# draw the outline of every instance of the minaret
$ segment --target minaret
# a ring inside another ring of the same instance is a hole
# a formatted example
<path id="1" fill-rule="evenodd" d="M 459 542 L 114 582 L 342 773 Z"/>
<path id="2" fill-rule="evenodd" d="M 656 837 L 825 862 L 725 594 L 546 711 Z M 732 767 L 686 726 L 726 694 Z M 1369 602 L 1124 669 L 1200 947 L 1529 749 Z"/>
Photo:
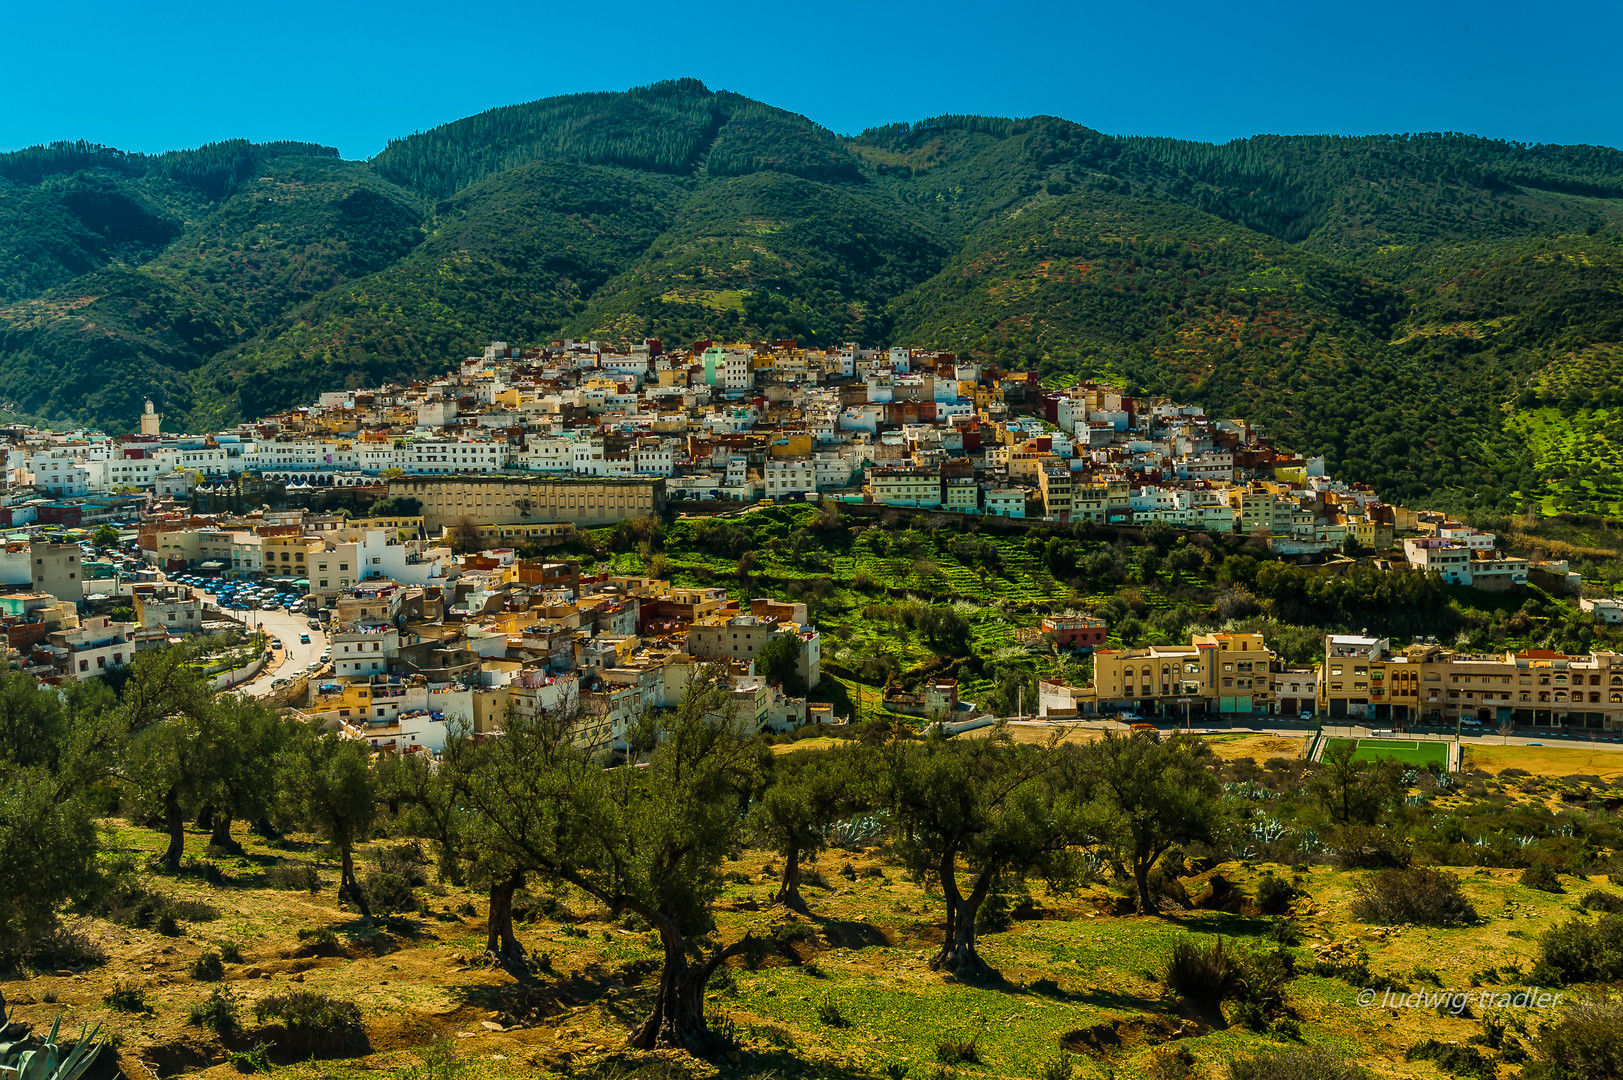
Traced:
<path id="1" fill-rule="evenodd" d="M 162 416 L 155 412 L 154 406 L 150 399 L 147 398 L 141 420 L 140 431 L 143 436 L 159 436 Z"/>

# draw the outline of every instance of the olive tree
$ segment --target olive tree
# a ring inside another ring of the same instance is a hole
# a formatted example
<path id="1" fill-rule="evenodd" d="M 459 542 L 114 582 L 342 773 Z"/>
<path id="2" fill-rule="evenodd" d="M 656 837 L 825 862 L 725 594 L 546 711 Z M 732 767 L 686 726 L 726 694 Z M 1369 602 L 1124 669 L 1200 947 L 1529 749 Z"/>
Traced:
<path id="1" fill-rule="evenodd" d="M 800 891 L 802 861 L 810 861 L 826 846 L 828 830 L 840 819 L 870 808 L 872 787 L 864 779 L 872 754 L 866 747 L 854 746 L 823 751 L 803 751 L 772 757 L 770 782 L 750 810 L 749 825 L 754 839 L 783 857 L 779 888 L 771 900 L 803 914 L 809 911 Z"/>
<path id="2" fill-rule="evenodd" d="M 1073 862 L 1066 850 L 1077 828 L 1073 805 L 1065 790 L 1051 784 L 1063 752 L 1055 740 L 1042 747 L 1015 744 L 1001 723 L 985 737 L 947 739 L 937 734 L 922 741 L 893 743 L 884 750 L 883 797 L 904 833 L 895 850 L 917 881 L 940 888 L 945 908 L 943 943 L 929 963 L 933 970 L 945 970 L 966 978 L 985 978 L 994 973 L 978 953 L 975 921 L 981 906 L 1003 876 L 1036 872 L 1058 885 L 1069 877 Z"/>
<path id="3" fill-rule="evenodd" d="M 354 846 L 369 838 L 376 820 L 378 795 L 376 777 L 371 768 L 368 744 L 335 732 L 319 732 L 313 727 L 299 732 L 282 751 L 277 767 L 278 791 L 284 813 L 308 825 L 337 847 L 342 865 L 338 900 L 354 904 L 363 916 L 370 917 L 370 907 L 354 873 Z"/>
<path id="4" fill-rule="evenodd" d="M 630 1035 L 632 1047 L 712 1050 L 717 1041 L 704 1016 L 704 988 L 724 960 L 749 948 L 750 937 L 726 945 L 715 940 L 712 906 L 721 886 L 720 865 L 741 836 L 747 799 L 758 775 L 760 750 L 733 719 L 728 686 L 721 672 L 705 666 L 696 672 L 679 706 L 671 714 L 649 719 L 657 734 L 645 764 L 608 769 L 597 767 L 573 741 L 575 726 L 567 717 L 509 716 L 502 737 L 467 747 L 461 782 L 468 803 L 478 812 L 480 841 L 493 865 L 577 888 L 616 914 L 635 913 L 659 934 L 664 954 L 659 983 L 650 1012 Z"/>
<path id="5" fill-rule="evenodd" d="M 1149 875 L 1156 862 L 1173 846 L 1208 839 L 1220 813 L 1220 785 L 1213 767 L 1215 759 L 1208 745 L 1198 739 L 1179 735 L 1163 740 L 1154 732 L 1123 736 L 1108 731 L 1103 738 L 1081 746 L 1067 764 L 1072 787 L 1083 806 L 1081 835 L 1086 841 L 1106 849 L 1133 878 L 1139 914 L 1153 914 L 1158 908 L 1149 890 Z"/>

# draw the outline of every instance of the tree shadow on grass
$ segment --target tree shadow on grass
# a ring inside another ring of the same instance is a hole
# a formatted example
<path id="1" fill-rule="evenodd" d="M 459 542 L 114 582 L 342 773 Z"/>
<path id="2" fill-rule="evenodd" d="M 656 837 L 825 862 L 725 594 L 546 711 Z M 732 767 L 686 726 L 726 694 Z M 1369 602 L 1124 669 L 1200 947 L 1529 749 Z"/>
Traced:
<path id="1" fill-rule="evenodd" d="M 646 1008 L 637 1004 L 638 994 L 633 992 L 647 973 L 636 966 L 612 969 L 594 963 L 583 970 L 573 970 L 567 973 L 546 973 L 531 967 L 522 971 L 506 970 L 513 980 L 494 983 L 472 983 L 450 986 L 449 991 L 460 1003 L 484 1010 L 497 1012 L 506 1026 L 531 1024 L 584 1004 L 596 1003 L 608 1014 L 627 1023 L 629 1033 L 633 1020 L 640 1021 L 646 1014 Z"/>

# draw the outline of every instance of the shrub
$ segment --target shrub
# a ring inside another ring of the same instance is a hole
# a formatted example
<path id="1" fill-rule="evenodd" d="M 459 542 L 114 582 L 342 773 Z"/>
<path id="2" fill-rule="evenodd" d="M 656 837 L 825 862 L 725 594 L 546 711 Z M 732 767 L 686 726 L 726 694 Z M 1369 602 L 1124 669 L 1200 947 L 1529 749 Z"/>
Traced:
<path id="1" fill-rule="evenodd" d="M 405 844 L 378 850 L 374 856 L 379 874 L 392 874 L 402 878 L 413 888 L 428 884 L 426 869 L 428 859 L 419 843 L 413 841 Z"/>
<path id="2" fill-rule="evenodd" d="M 1181 939 L 1175 943 L 1163 977 L 1164 984 L 1181 998 L 1196 1008 L 1207 1011 L 1216 1010 L 1237 985 L 1241 977 L 1240 957 L 1218 937 L 1205 947 L 1192 936 Z"/>
<path id="3" fill-rule="evenodd" d="M 940 1063 L 947 1066 L 962 1064 L 979 1064 L 978 1036 L 967 1038 L 951 1037 L 939 1040 L 935 1043 L 935 1056 Z"/>
<path id="4" fill-rule="evenodd" d="M 1343 829 L 1335 850 L 1335 860 L 1341 867 L 1349 869 L 1370 869 L 1401 868 L 1409 865 L 1410 855 L 1404 843 L 1389 830 L 1356 826 Z"/>
<path id="5" fill-rule="evenodd" d="M 1522 886 L 1551 893 L 1564 893 L 1565 889 L 1561 884 L 1559 876 L 1548 863 L 1540 862 L 1528 866 L 1520 877 L 1519 882 Z"/>
<path id="6" fill-rule="evenodd" d="M 1289 883 L 1270 873 L 1262 878 L 1257 887 L 1257 902 L 1260 910 L 1266 915 L 1279 915 L 1287 912 L 1298 891 Z"/>
<path id="7" fill-rule="evenodd" d="M 293 890 L 304 890 L 316 895 L 321 889 L 322 883 L 317 868 L 313 863 L 282 861 L 265 870 L 265 885 L 270 888 Z"/>
<path id="8" fill-rule="evenodd" d="M 270 1071 L 271 1066 L 265 1054 L 272 1044 L 260 1042 L 245 1050 L 227 1052 L 227 1059 L 237 1071 L 246 1074 Z"/>
<path id="9" fill-rule="evenodd" d="M 1040 1071 L 1041 1080 L 1070 1080 L 1074 1072 L 1074 1063 L 1071 1055 L 1062 1049 L 1057 1058 L 1043 1065 Z"/>
<path id="10" fill-rule="evenodd" d="M 1381 870 L 1359 886 L 1350 908 L 1355 919 L 1367 923 L 1390 925 L 1408 923 L 1437 926 L 1451 926 L 1477 922 L 1478 914 L 1462 894 L 1458 878 L 1451 874 L 1427 868 Z"/>
<path id="11" fill-rule="evenodd" d="M 0 967 L 8 967 L 20 963 L 42 970 L 96 966 L 106 962 L 107 955 L 104 949 L 81 930 L 59 924 L 31 938 L 24 938 L 14 953 L 10 950 L 0 951 Z"/>
<path id="12" fill-rule="evenodd" d="M 984 899 L 975 916 L 975 929 L 978 934 L 990 934 L 1008 931 L 1014 922 L 1008 896 L 1000 892 L 993 892 Z"/>
<path id="13" fill-rule="evenodd" d="M 1605 913 L 1623 913 L 1623 895 L 1594 890 L 1581 897 L 1577 905 L 1581 910 Z"/>
<path id="14" fill-rule="evenodd" d="M 1202 1075 L 1198 1069 L 1198 1061 L 1186 1047 L 1178 1046 L 1161 1047 L 1152 1055 L 1145 1073 L 1146 1080 L 1197 1080 Z"/>
<path id="15" fill-rule="evenodd" d="M 824 998 L 817 1007 L 817 1018 L 823 1025 L 835 1028 L 845 1028 L 850 1026 L 849 1022 L 843 1015 L 837 1004 L 832 999 Z"/>
<path id="16" fill-rule="evenodd" d="M 218 886 L 226 883 L 226 876 L 221 868 L 211 860 L 201 859 L 194 856 L 188 856 L 182 862 L 179 873 L 184 876 L 202 877 L 208 884 Z"/>
<path id="17" fill-rule="evenodd" d="M 1605 999 L 1578 1004 L 1561 1010 L 1553 1021 L 1542 1028 L 1534 1041 L 1539 1060 L 1526 1065 L 1520 1074 L 1523 1080 L 1616 1080 L 1623 1077 L 1623 1000 Z"/>
<path id="18" fill-rule="evenodd" d="M 279 1023 L 294 1040 L 308 1049 L 338 1049 L 356 1042 L 364 1032 L 359 1009 L 352 1003 L 314 991 L 301 989 L 275 993 L 260 1000 L 254 1007 L 255 1018 L 261 1023 Z"/>
<path id="19" fill-rule="evenodd" d="M 397 874 L 386 872 L 380 872 L 369 875 L 360 882 L 360 887 L 369 907 L 377 916 L 418 911 L 419 903 L 411 884 L 407 879 Z"/>
<path id="20" fill-rule="evenodd" d="M 1229 1080 L 1369 1080 L 1370 1073 L 1344 1059 L 1333 1051 L 1322 1046 L 1292 1048 L 1269 1052 L 1231 1062 L 1228 1067 Z"/>
<path id="21" fill-rule="evenodd" d="M 218 981 L 224 977 L 224 966 L 220 955 L 212 950 L 206 950 L 193 963 L 190 970 L 191 977 L 195 980 L 202 981 Z"/>
<path id="22" fill-rule="evenodd" d="M 210 1028 L 223 1037 L 234 1034 L 239 1026 L 239 1006 L 235 995 L 229 987 L 219 986 L 213 988 L 207 998 L 193 1004 L 189 1010 L 188 1021 L 195 1026 Z"/>
<path id="23" fill-rule="evenodd" d="M 1457 1077 L 1465 1077 L 1474 1080 L 1494 1080 L 1496 1073 L 1494 1062 L 1474 1046 L 1455 1043 L 1445 1043 L 1429 1038 L 1410 1047 L 1404 1055 L 1407 1061 L 1425 1060 L 1433 1062 L 1440 1070 Z"/>
<path id="24" fill-rule="evenodd" d="M 243 962 L 243 958 L 240 946 L 234 942 L 220 942 L 218 948 L 222 962 L 235 964 Z"/>
<path id="25" fill-rule="evenodd" d="M 1607 982 L 1623 979 L 1623 914 L 1605 914 L 1592 923 L 1576 918 L 1545 931 L 1540 938 L 1542 957 L 1533 974 L 1533 979 L 1542 983 L 1566 984 L 1588 982 Z"/>
<path id="26" fill-rule="evenodd" d="M 103 998 L 105 1004 L 118 1011 L 140 1014 L 153 1012 L 142 988 L 118 981 Z"/>
<path id="27" fill-rule="evenodd" d="M 297 940 L 304 944 L 304 951 L 311 955 L 319 955 L 338 956 L 341 951 L 341 944 L 335 932 L 326 926 L 313 929 L 300 929 L 297 933 Z"/>

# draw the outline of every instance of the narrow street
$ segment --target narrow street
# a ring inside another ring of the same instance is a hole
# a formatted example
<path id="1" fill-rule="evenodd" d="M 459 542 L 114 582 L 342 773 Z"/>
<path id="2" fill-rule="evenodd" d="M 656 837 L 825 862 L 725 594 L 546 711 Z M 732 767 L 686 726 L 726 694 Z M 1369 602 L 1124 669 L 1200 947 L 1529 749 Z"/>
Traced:
<path id="1" fill-rule="evenodd" d="M 274 611 L 252 610 L 228 610 L 221 612 L 217 605 L 214 594 L 204 592 L 205 618 L 223 614 L 244 621 L 249 627 L 263 629 L 269 638 L 279 638 L 283 646 L 279 649 L 272 648 L 273 658 L 259 676 L 236 688 L 258 698 L 270 693 L 274 681 L 284 678 L 292 678 L 304 672 L 307 664 L 318 661 L 326 645 L 326 636 L 321 630 L 309 628 L 310 616 L 302 613 L 290 613 L 280 608 Z M 309 637 L 309 644 L 300 643 L 301 634 Z"/>

